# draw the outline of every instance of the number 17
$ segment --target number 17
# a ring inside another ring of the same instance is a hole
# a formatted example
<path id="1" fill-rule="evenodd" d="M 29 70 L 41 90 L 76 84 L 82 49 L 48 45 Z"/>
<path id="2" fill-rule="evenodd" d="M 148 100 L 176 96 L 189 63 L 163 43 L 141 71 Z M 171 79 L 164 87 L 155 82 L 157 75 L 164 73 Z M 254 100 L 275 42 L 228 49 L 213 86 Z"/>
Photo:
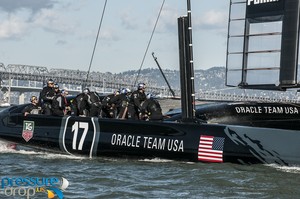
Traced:
<path id="1" fill-rule="evenodd" d="M 83 144 L 87 134 L 89 125 L 88 124 L 87 122 L 75 122 L 72 126 L 72 132 L 74 132 L 73 138 L 72 147 L 73 150 L 77 150 L 76 145 L 77 138 L 78 136 L 78 132 L 79 128 L 85 129 L 84 130 L 80 140 L 78 147 L 78 150 L 82 150 Z"/>

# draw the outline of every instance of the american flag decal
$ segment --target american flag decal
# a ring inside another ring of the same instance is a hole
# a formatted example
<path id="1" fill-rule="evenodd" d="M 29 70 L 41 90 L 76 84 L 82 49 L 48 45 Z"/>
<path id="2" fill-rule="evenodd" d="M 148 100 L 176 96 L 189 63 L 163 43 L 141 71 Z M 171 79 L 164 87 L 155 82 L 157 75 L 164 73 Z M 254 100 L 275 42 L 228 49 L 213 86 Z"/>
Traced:
<path id="1" fill-rule="evenodd" d="M 201 135 L 200 138 L 198 152 L 198 159 L 199 161 L 208 162 L 223 162 L 223 154 L 224 138 L 222 137 L 209 136 L 205 135 Z"/>

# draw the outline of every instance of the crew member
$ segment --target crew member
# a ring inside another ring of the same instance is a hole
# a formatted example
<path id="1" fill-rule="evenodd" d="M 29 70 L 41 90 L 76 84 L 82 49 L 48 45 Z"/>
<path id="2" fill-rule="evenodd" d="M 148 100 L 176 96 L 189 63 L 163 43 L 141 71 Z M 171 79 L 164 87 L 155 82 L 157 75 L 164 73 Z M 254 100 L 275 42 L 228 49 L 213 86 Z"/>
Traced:
<path id="1" fill-rule="evenodd" d="M 137 120 L 135 119 L 140 119 L 141 115 L 141 109 L 142 104 L 146 99 L 145 88 L 146 88 L 144 83 L 139 83 L 137 89 L 137 90 L 132 93 L 130 98 L 130 102 L 128 106 L 128 108 L 129 114 L 128 119 L 132 119 Z"/>
<path id="2" fill-rule="evenodd" d="M 70 107 L 67 104 L 66 96 L 68 95 L 68 91 L 63 89 L 62 91 L 55 96 L 52 102 L 52 111 L 54 116 L 62 116 L 66 115 L 67 111 L 70 111 Z"/>
<path id="3" fill-rule="evenodd" d="M 56 82 L 54 85 L 54 90 L 55 94 L 58 94 L 60 92 L 59 87 L 59 86 Z"/>
<path id="4" fill-rule="evenodd" d="M 31 104 L 30 104 L 23 109 L 22 112 L 25 115 L 23 116 L 27 116 L 29 114 L 40 114 L 41 112 L 41 108 L 38 104 L 38 98 L 36 96 L 32 96 L 30 99 Z"/>
<path id="5" fill-rule="evenodd" d="M 72 115 L 79 116 L 88 116 L 88 112 L 87 95 L 83 92 L 79 94 L 72 100 Z"/>
<path id="6" fill-rule="evenodd" d="M 50 115 L 52 114 L 51 109 L 52 101 L 55 95 L 54 85 L 54 81 L 51 79 L 50 78 L 47 82 L 47 86 L 44 87 L 40 93 L 41 107 L 42 105 L 43 113 L 46 115 Z"/>
<path id="7" fill-rule="evenodd" d="M 113 104 L 115 104 L 117 111 L 117 118 L 122 119 L 127 119 L 128 117 L 128 106 L 130 99 L 129 97 L 131 92 L 130 89 L 126 88 L 123 88 L 121 91 L 121 93 L 112 98 L 110 102 Z"/>
<path id="8" fill-rule="evenodd" d="M 101 107 L 101 100 L 99 96 L 96 92 L 92 92 L 87 88 L 83 90 L 85 91 L 84 92 L 87 96 L 87 102 L 88 106 L 85 108 L 87 108 L 89 112 L 89 116 L 94 117 L 98 117 L 100 113 Z"/>
<path id="9" fill-rule="evenodd" d="M 161 107 L 159 103 L 156 99 L 154 99 L 152 94 L 150 93 L 149 92 L 146 96 L 146 99 L 142 106 L 143 119 L 147 120 L 152 121 L 162 120 L 163 118 L 162 111 Z"/>
<path id="10" fill-rule="evenodd" d="M 115 108 L 114 104 L 111 103 L 111 99 L 112 99 L 116 96 L 120 94 L 120 92 L 121 91 L 117 90 L 115 91 L 114 92 L 114 93 L 108 95 L 103 98 L 102 103 L 101 112 L 100 116 L 103 118 L 115 118 L 116 116 L 115 112 Z"/>

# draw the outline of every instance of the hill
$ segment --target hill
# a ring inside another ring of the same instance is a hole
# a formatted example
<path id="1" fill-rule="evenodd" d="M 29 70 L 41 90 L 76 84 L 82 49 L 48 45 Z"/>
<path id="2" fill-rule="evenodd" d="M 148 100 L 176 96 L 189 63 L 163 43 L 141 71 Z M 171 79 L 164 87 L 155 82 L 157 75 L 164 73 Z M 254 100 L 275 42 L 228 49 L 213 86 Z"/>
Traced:
<path id="1" fill-rule="evenodd" d="M 206 70 L 195 70 L 194 74 L 195 78 L 195 91 L 197 96 L 206 92 L 213 94 L 227 94 L 243 96 L 252 96 L 260 98 L 270 98 L 282 100 L 289 99 L 298 99 L 298 93 L 296 89 L 287 90 L 286 92 L 282 91 L 272 91 L 247 89 L 243 89 L 232 87 L 225 87 L 225 77 L 226 67 L 213 67 Z M 125 78 L 126 82 L 131 81 L 132 85 L 134 85 L 134 82 L 143 82 L 147 84 L 145 85 L 156 87 L 163 87 L 167 88 L 167 85 L 159 69 L 150 68 L 141 70 L 138 81 L 136 79 L 138 75 L 138 71 L 136 70 L 127 71 L 119 74 L 114 74 L 118 79 Z M 180 90 L 180 74 L 179 70 L 163 70 L 163 71 L 173 90 Z"/>
<path id="2" fill-rule="evenodd" d="M 195 90 L 216 90 L 225 88 L 225 67 L 213 67 L 206 70 L 195 70 L 194 77 L 195 75 Z M 145 82 L 148 86 L 159 87 L 168 87 L 159 69 L 148 68 L 140 71 L 139 79 L 135 82 Z M 180 90 L 180 74 L 179 70 L 170 70 L 168 69 L 163 71 L 169 83 L 174 90 Z M 132 81 L 134 84 L 133 80 L 135 81 L 138 75 L 138 70 L 129 70 L 131 71 L 126 71 L 122 73 L 114 74 L 120 79 Z"/>

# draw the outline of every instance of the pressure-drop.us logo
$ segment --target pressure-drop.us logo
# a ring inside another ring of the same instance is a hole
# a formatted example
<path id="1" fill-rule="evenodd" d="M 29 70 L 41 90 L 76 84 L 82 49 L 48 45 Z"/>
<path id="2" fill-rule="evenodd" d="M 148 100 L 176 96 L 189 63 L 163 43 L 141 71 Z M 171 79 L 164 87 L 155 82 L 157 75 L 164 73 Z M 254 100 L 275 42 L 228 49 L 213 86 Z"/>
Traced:
<path id="1" fill-rule="evenodd" d="M 46 178 L 48 177 L 3 177 L 1 180 L 1 186 L 0 195 L 5 196 L 9 198 L 13 198 L 17 197 L 22 196 L 28 199 L 29 199 L 35 196 L 40 193 L 41 194 L 47 194 L 47 197 L 51 199 L 54 198 L 62 199 L 64 198 L 64 194 L 63 193 L 69 185 L 69 184 L 68 180 L 62 177 L 60 178 L 52 177 Z M 5 197 L 0 197 L 3 198 Z M 43 197 L 38 197 L 41 198 Z"/>

